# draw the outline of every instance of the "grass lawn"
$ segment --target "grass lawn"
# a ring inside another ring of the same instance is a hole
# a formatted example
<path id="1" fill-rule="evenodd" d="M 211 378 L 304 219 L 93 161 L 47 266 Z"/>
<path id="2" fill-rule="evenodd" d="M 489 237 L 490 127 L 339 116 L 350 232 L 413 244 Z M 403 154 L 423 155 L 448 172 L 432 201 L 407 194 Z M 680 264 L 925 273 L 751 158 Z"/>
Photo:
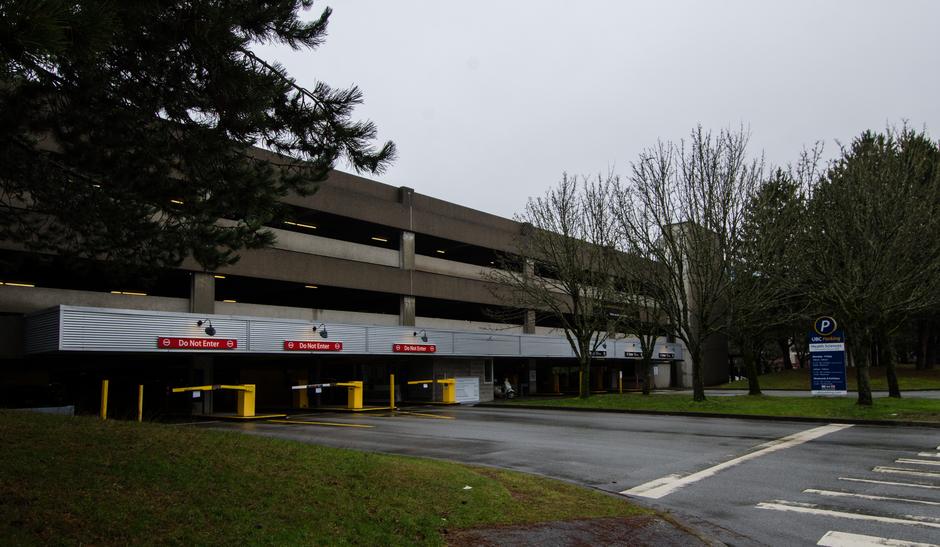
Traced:
<path id="1" fill-rule="evenodd" d="M 687 412 L 800 417 L 818 417 L 836 419 L 853 418 L 857 419 L 902 420 L 940 422 L 940 400 L 902 398 L 898 399 L 878 398 L 870 408 L 857 406 L 855 396 L 835 398 L 814 397 L 738 396 L 712 396 L 702 403 L 694 403 L 690 395 L 663 395 L 657 394 L 648 396 L 633 393 L 629 394 L 608 394 L 592 395 L 587 401 L 576 397 L 556 399 L 533 399 L 515 400 L 506 404 L 522 404 L 552 407 L 576 407 L 587 408 Z"/>
<path id="2" fill-rule="evenodd" d="M 926 370 L 916 370 L 913 365 L 899 365 L 897 368 L 900 390 L 940 389 L 940 369 Z M 758 377 L 762 389 L 785 389 L 808 390 L 810 385 L 809 368 L 804 369 L 786 370 L 776 373 L 762 375 Z M 870 371 L 872 390 L 887 390 L 887 382 L 884 368 L 873 367 Z M 847 368 L 847 386 L 849 390 L 857 390 L 856 372 L 855 368 Z M 720 388 L 740 388 L 747 389 L 747 379 L 713 387 Z"/>
<path id="3" fill-rule="evenodd" d="M 42 415 L 0 411 L 0 545 L 41 544 L 324 544 L 443 544 L 447 530 L 502 523 L 524 523 L 563 519 L 646 514 L 650 512 L 617 498 L 569 484 L 520 473 L 428 460 L 329 448 L 238 433 L 208 431 L 187 427 Z"/>

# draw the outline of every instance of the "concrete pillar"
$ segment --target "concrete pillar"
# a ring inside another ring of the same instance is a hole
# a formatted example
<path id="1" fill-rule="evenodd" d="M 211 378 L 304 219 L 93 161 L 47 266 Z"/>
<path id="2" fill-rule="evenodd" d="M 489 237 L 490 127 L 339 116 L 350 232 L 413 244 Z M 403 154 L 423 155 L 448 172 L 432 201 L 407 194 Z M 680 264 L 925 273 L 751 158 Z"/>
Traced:
<path id="1" fill-rule="evenodd" d="M 399 188 L 399 201 L 405 208 L 410 209 L 412 206 L 414 193 L 414 189 L 409 187 L 403 186 Z"/>
<path id="2" fill-rule="evenodd" d="M 191 385 L 210 385 L 214 383 L 214 363 L 212 357 L 206 356 L 193 356 L 191 359 Z M 192 414 L 211 414 L 214 412 L 213 403 L 213 391 L 202 391 L 201 397 L 192 401 Z M 191 395 L 187 392 L 185 395 Z"/>
<path id="3" fill-rule="evenodd" d="M 530 309 L 525 311 L 525 315 L 523 327 L 523 334 L 535 334 L 536 330 L 535 320 L 536 318 L 535 310 Z"/>
<path id="4" fill-rule="evenodd" d="M 527 365 L 527 373 L 528 393 L 533 394 L 537 393 L 537 380 L 536 365 L 537 361 L 533 358 L 529 358 Z"/>
<path id="5" fill-rule="evenodd" d="M 215 293 L 215 279 L 213 274 L 202 272 L 192 272 L 190 282 L 190 312 L 210 314 L 214 313 Z"/>
<path id="6" fill-rule="evenodd" d="M 414 296 L 402 295 L 400 297 L 400 309 L 399 324 L 403 326 L 415 326 L 416 308 Z"/>
<path id="7" fill-rule="evenodd" d="M 533 259 L 526 259 L 523 265 L 523 272 L 526 277 L 533 277 L 535 274 L 535 263 Z"/>
<path id="8" fill-rule="evenodd" d="M 413 273 L 415 269 L 415 232 L 408 230 L 403 230 L 400 235 L 400 244 L 399 249 L 401 269 L 410 271 L 413 279 Z M 412 290 L 408 295 L 400 295 L 400 305 L 399 324 L 403 326 L 415 326 L 416 306 Z M 401 186 L 399 190 L 399 201 L 407 211 L 410 219 L 413 202 L 414 190 L 409 187 Z M 408 228 L 413 228 L 410 223 Z"/>
<path id="9" fill-rule="evenodd" d="M 535 327 L 535 310 L 525 310 L 525 316 L 523 326 L 523 334 L 533 334 L 536 332 Z M 527 277 L 534 277 L 535 273 L 535 263 L 533 259 L 525 259 L 523 266 L 523 274 Z"/>
<path id="10" fill-rule="evenodd" d="M 402 231 L 400 238 L 400 268 L 407 270 L 415 270 L 415 233 L 408 231 Z"/>

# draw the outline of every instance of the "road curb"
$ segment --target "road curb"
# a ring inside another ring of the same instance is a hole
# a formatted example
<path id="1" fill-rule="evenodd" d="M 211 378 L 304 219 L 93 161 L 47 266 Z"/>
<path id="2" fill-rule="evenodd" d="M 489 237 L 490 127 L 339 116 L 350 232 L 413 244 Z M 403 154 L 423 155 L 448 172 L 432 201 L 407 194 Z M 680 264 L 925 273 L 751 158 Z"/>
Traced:
<path id="1" fill-rule="evenodd" d="M 512 404 L 498 403 L 477 403 L 474 407 L 499 408 L 518 408 L 532 410 L 556 410 L 582 412 L 596 412 L 630 414 L 714 418 L 726 418 L 768 421 L 781 421 L 815 423 L 843 423 L 857 425 L 920 427 L 940 428 L 940 422 L 925 422 L 902 420 L 870 420 L 850 418 L 802 417 L 712 413 L 705 412 L 658 411 L 650 410 L 614 409 L 572 407 L 551 407 L 540 405 Z"/>
<path id="2" fill-rule="evenodd" d="M 767 391 L 807 392 L 807 389 L 799 388 L 766 388 L 762 387 L 762 390 Z M 749 388 L 745 387 L 722 387 L 716 386 L 707 389 L 712 389 L 722 391 L 749 391 Z M 916 389 L 907 389 L 901 390 L 902 395 L 906 391 L 918 392 L 923 391 L 931 392 L 936 391 L 940 391 L 940 388 L 918 388 Z M 876 390 L 872 390 L 872 393 L 888 393 L 888 389 L 878 389 Z M 848 394 L 857 394 L 857 390 L 848 390 Z M 682 389 L 676 389 L 672 391 L 683 391 Z M 671 391 L 663 389 L 658 391 Z"/>

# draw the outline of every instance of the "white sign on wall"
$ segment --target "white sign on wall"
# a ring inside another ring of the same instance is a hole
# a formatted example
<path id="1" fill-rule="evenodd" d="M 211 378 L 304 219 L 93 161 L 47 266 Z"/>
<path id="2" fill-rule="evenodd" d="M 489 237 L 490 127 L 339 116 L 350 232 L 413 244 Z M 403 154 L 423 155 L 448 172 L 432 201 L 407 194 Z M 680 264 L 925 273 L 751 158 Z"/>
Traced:
<path id="1" fill-rule="evenodd" d="M 476 377 L 467 377 L 463 378 L 457 377 L 455 387 L 455 398 L 457 403 L 476 403 L 480 401 L 480 378 Z"/>

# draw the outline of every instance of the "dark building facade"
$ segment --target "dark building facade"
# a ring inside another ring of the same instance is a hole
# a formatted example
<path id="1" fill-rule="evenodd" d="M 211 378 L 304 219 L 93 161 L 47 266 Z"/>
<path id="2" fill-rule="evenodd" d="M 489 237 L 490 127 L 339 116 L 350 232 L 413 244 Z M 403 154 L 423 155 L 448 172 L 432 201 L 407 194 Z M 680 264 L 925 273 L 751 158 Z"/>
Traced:
<path id="1" fill-rule="evenodd" d="M 190 260 L 175 269 L 137 274 L 116 273 L 105 263 L 74 263 L 26 251 L 12 241 L 0 245 L 0 404 L 11 406 L 75 405 L 81 411 L 94 407 L 101 377 L 112 378 L 116 409 L 134 384 L 148 385 L 148 407 L 155 413 L 189 410 L 193 401 L 166 394 L 166 387 L 207 383 L 256 383 L 259 408 L 295 408 L 301 403 L 291 386 L 299 383 L 363 380 L 366 400 L 388 401 L 390 374 L 395 374 L 401 398 L 419 400 L 435 397 L 428 388 L 408 386 L 407 381 L 442 378 L 476 379 L 478 394 L 463 394 L 466 399 L 492 400 L 495 387 L 508 379 L 519 392 L 549 394 L 577 390 L 576 360 L 563 334 L 537 314 L 511 308 L 497 296 L 487 274 L 512 247 L 522 225 L 510 220 L 342 172 L 334 172 L 313 196 L 286 198 L 293 214 L 280 225 L 269 227 L 278 240 L 270 248 L 243 251 L 237 264 L 209 273 Z M 615 337 L 608 341 L 604 356 L 595 360 L 593 386 L 599 391 L 634 387 L 636 339 Z M 687 385 L 690 377 L 681 344 L 662 340 L 655 354 L 660 357 L 655 376 L 656 386 Z M 220 392 L 198 402 L 210 410 L 231 410 L 234 398 Z M 340 396 L 322 392 L 306 405 L 334 402 Z M 722 379 L 724 367 L 718 364 L 711 376 Z"/>

